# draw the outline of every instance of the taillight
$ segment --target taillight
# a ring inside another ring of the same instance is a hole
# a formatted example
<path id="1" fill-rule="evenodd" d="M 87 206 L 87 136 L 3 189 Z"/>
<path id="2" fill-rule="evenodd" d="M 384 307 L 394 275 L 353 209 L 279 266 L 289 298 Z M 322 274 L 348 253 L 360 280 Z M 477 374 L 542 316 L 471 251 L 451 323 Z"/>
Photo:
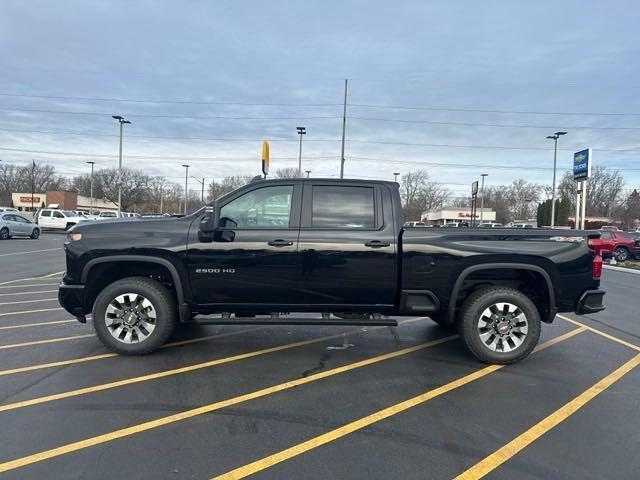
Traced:
<path id="1" fill-rule="evenodd" d="M 594 279 L 600 279 L 602 273 L 603 263 L 602 256 L 598 252 L 593 259 L 592 268 L 592 275 Z"/>

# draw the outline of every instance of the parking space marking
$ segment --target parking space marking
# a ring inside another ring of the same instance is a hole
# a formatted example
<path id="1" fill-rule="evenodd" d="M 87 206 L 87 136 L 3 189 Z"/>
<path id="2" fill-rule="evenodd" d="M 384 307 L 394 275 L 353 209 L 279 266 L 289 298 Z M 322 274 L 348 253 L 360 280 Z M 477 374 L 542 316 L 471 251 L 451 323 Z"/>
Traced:
<path id="1" fill-rule="evenodd" d="M 6 285 L 29 280 L 34 280 L 47 279 L 53 277 L 53 276 L 61 274 L 65 272 L 63 271 L 60 272 L 56 272 L 42 276 L 38 277 L 28 277 L 21 279 L 17 279 L 1 282 L 0 281 L 0 285 Z"/>
<path id="2" fill-rule="evenodd" d="M 67 320 L 59 320 L 55 321 L 41 322 L 26 324 L 13 325 L 3 326 L 0 327 L 0 330 L 16 329 L 40 326 L 46 326 L 62 324 L 73 323 L 77 323 L 77 320 L 73 319 Z"/>
<path id="3" fill-rule="evenodd" d="M 22 292 L 0 293 L 0 297 L 5 296 L 25 295 L 32 294 L 48 293 L 57 292 L 58 290 L 56 289 L 54 290 L 35 291 L 23 292 Z"/>
<path id="4" fill-rule="evenodd" d="M 53 307 L 55 308 L 39 309 L 23 311 L 10 312 L 0 313 L 0 316 L 19 315 L 19 314 L 36 313 L 63 310 L 63 308 L 61 307 Z"/>
<path id="5" fill-rule="evenodd" d="M 23 285 L 25 284 L 13 285 L 4 285 L 0 286 L 0 289 L 18 288 L 35 287 L 46 286 L 55 285 L 59 285 L 59 283 L 57 282 L 50 282 L 48 283 L 31 284 Z"/>
<path id="6" fill-rule="evenodd" d="M 458 335 L 453 335 L 380 355 L 304 377 L 296 379 L 238 396 L 156 419 L 71 443 L 6 462 L 0 464 L 0 473 L 97 445 L 191 418 L 227 407 L 286 390 L 359 368 L 428 348 L 456 339 Z"/>
<path id="7" fill-rule="evenodd" d="M 633 358 L 609 374 L 585 391 L 508 443 L 455 478 L 461 480 L 467 480 L 478 479 L 483 477 L 505 462 L 572 415 L 586 404 L 640 364 L 640 354 L 636 354 Z"/>
<path id="8" fill-rule="evenodd" d="M 490 365 L 481 369 L 459 378 L 439 387 L 430 390 L 402 402 L 395 404 L 308 440 L 281 451 L 215 477 L 215 480 L 223 480 L 240 479 L 258 472 L 277 464 L 343 437 L 368 426 L 407 410 L 490 374 L 504 367 L 504 365 Z M 538 345 L 534 350 L 536 352 L 563 341 L 587 330 L 580 327 Z"/>
<path id="9" fill-rule="evenodd" d="M 18 252 L 10 253 L 0 254 L 0 257 L 29 254 L 45 252 L 54 251 L 60 251 L 63 249 L 60 247 L 56 248 L 46 249 L 32 251 Z"/>
<path id="10" fill-rule="evenodd" d="M 286 344 L 268 348 L 221 358 L 177 368 L 111 382 L 45 396 L 8 404 L 0 405 L 0 412 L 16 409 L 66 398 L 78 396 L 142 382 L 148 381 L 189 372 L 220 365 L 290 349 L 314 344 L 333 339 L 343 337 L 345 333 L 315 338 Z M 357 331 L 349 334 L 358 333 L 365 333 L 365 331 Z"/>
<path id="11" fill-rule="evenodd" d="M 27 300 L 21 301 L 1 302 L 0 306 L 5 305 L 23 304 L 30 303 L 44 302 L 51 301 L 56 301 L 59 299 L 56 297 L 52 298 L 42 299 Z"/>
<path id="12" fill-rule="evenodd" d="M 38 345 L 53 343 L 85 338 L 94 337 L 96 334 L 85 334 L 81 335 L 73 336 L 50 339 L 33 341 L 20 343 L 4 345 L 0 345 L 0 350 L 10 349 L 15 348 Z"/>
<path id="13" fill-rule="evenodd" d="M 75 364 L 120 356 L 116 353 L 101 354 L 59 361 L 33 365 L 0 371 L 0 376 L 3 376 L 31 371 Z M 233 332 L 229 332 L 221 334 L 212 335 L 168 343 L 160 348 L 166 348 L 194 343 L 207 341 L 249 332 L 261 329 L 255 328 Z"/>
<path id="14" fill-rule="evenodd" d="M 640 351 L 640 346 L 631 343 L 609 334 L 605 332 L 595 328 L 572 319 L 563 315 L 557 314 L 558 317 L 575 325 L 583 327 L 588 330 L 610 340 L 628 347 L 636 351 Z"/>

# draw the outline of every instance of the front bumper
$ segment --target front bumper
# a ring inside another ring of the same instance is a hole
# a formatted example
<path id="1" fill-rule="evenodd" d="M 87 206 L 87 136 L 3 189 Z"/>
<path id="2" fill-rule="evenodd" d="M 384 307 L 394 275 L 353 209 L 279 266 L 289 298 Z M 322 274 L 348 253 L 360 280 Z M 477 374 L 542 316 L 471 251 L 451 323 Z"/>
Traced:
<path id="1" fill-rule="evenodd" d="M 578 302 L 575 312 L 580 315 L 587 314 L 596 313 L 601 311 L 605 309 L 605 307 L 602 303 L 603 298 L 606 292 L 603 290 L 588 290 L 583 293 Z"/>
<path id="2" fill-rule="evenodd" d="M 86 323 L 84 301 L 85 285 L 68 285 L 62 282 L 59 286 L 58 299 L 61 306 L 69 313 L 77 318 L 79 322 Z"/>

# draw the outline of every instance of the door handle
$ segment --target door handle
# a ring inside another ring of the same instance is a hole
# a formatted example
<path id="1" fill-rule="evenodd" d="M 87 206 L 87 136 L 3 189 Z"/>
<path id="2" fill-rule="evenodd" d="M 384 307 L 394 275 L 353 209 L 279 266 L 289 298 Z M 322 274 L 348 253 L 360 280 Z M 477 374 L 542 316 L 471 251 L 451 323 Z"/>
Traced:
<path id="1" fill-rule="evenodd" d="M 281 239 L 277 239 L 269 242 L 268 241 L 268 245 L 276 247 L 290 246 L 294 245 L 292 241 L 288 241 Z"/>
<path id="2" fill-rule="evenodd" d="M 375 248 L 387 247 L 391 245 L 389 244 L 391 243 L 378 240 L 371 240 L 373 241 L 369 241 L 364 244 L 366 247 Z"/>

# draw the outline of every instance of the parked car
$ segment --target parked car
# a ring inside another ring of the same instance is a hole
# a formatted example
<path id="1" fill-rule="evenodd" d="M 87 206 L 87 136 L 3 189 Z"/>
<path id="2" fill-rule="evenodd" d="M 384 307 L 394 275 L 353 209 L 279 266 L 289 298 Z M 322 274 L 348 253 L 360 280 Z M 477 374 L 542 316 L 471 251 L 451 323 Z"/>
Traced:
<path id="1" fill-rule="evenodd" d="M 406 228 L 425 227 L 426 227 L 426 224 L 424 222 L 418 221 L 408 221 L 403 224 L 403 227 Z"/>
<path id="2" fill-rule="evenodd" d="M 13 212 L 18 213 L 18 210 L 14 208 L 10 207 L 0 207 L 0 213 L 5 212 Z"/>
<path id="3" fill-rule="evenodd" d="M 463 228 L 469 227 L 469 223 L 467 222 L 448 222 L 444 224 L 443 223 L 442 227 L 451 228 Z"/>
<path id="4" fill-rule="evenodd" d="M 503 226 L 503 224 L 496 222 L 484 222 L 477 225 L 478 228 L 502 228 Z"/>
<path id="5" fill-rule="evenodd" d="M 68 210 L 63 210 L 46 208 L 39 211 L 37 215 L 37 224 L 43 229 L 49 229 L 68 230 L 79 223 L 89 221 L 84 217 L 78 215 L 72 211 Z"/>
<path id="6" fill-rule="evenodd" d="M 118 212 L 114 211 L 101 211 L 97 216 L 97 220 L 104 220 L 117 219 L 118 217 Z"/>
<path id="7" fill-rule="evenodd" d="M 511 224 L 509 228 L 534 228 L 533 224 L 521 222 L 517 223 L 515 223 Z"/>
<path id="8" fill-rule="evenodd" d="M 5 212 L 0 213 L 0 239 L 5 240 L 14 236 L 26 236 L 36 240 L 39 237 L 40 233 L 40 228 L 34 223 L 20 215 L 12 213 L 9 213 Z"/>
<path id="9" fill-rule="evenodd" d="M 636 241 L 633 235 L 628 233 L 616 230 L 602 230 L 600 233 L 600 238 L 593 241 L 594 249 L 605 258 L 612 257 L 617 261 L 624 261 L 630 258 L 640 258 L 640 242 Z"/>
<path id="10" fill-rule="evenodd" d="M 82 323 L 92 311 L 92 323 L 101 341 L 110 349 L 125 354 L 148 354 L 166 343 L 178 321 L 189 322 L 197 315 L 222 314 L 203 321 L 225 323 L 269 322 L 255 316 L 292 312 L 333 312 L 344 324 L 397 325 L 396 320 L 387 316 L 429 316 L 445 329 L 457 328 L 468 349 L 482 362 L 513 363 L 527 356 L 537 346 L 542 322 L 551 323 L 558 312 L 594 313 L 603 310 L 602 300 L 605 292 L 599 289 L 602 259 L 591 250 L 590 241 L 600 234 L 575 230 L 569 239 L 552 230 L 513 231 L 506 235 L 498 230 L 401 228 L 401 201 L 397 182 L 300 178 L 256 181 L 227 194 L 209 206 L 182 218 L 122 222 L 114 235 L 113 226 L 104 222 L 86 222 L 75 227 L 65 245 L 67 270 L 59 290 L 59 303 Z M 335 324 L 337 319 L 324 315 L 320 318 L 280 318 L 279 322 Z"/>

